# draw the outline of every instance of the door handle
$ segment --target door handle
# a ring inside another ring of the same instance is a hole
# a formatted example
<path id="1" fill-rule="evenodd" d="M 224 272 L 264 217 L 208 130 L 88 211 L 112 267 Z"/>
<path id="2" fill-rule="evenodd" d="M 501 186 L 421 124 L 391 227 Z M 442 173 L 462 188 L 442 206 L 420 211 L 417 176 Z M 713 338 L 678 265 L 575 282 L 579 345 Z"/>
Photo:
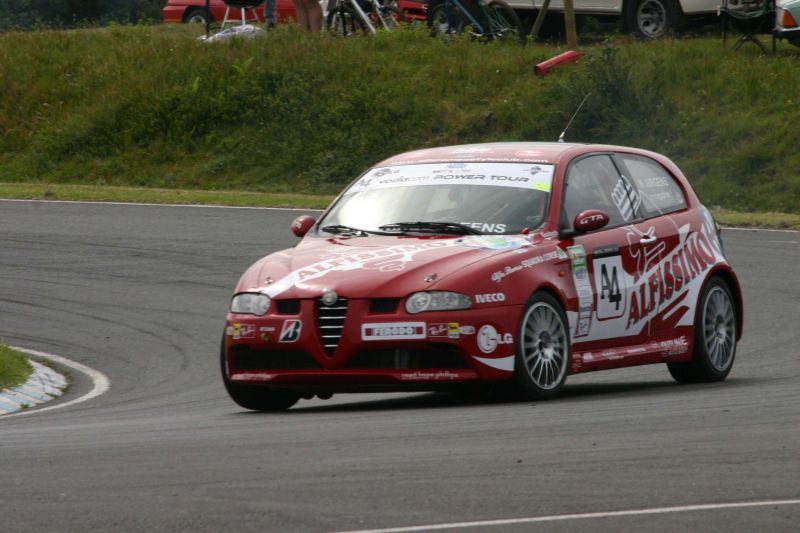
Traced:
<path id="1" fill-rule="evenodd" d="M 655 243 L 657 239 L 655 235 L 651 236 L 645 235 L 647 236 L 642 236 L 640 240 L 640 244 L 645 245 L 649 245 Z"/>

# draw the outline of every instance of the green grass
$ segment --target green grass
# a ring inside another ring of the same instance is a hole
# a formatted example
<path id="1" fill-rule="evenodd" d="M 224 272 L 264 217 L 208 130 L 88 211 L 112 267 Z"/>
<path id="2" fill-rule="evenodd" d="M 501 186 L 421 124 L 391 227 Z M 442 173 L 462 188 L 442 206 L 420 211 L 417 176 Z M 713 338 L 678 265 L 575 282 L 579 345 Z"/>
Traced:
<path id="1" fill-rule="evenodd" d="M 0 198 L 55 200 L 126 202 L 166 204 L 194 204 L 236 206 L 258 206 L 323 209 L 332 201 L 333 196 L 250 192 L 242 191 L 219 191 L 168 189 L 135 187 L 58 184 L 20 183 L 0 183 Z"/>
<path id="2" fill-rule="evenodd" d="M 13 387 L 21 384 L 25 382 L 32 372 L 32 368 L 27 359 L 24 355 L 7 347 L 7 346 L 0 344 L 0 390 Z"/>
<path id="3" fill-rule="evenodd" d="M 400 151 L 443 144 L 503 140 L 555 140 L 584 96 L 592 94 L 567 134 L 567 140 L 631 145 L 655 150 L 670 157 L 682 168 L 706 204 L 731 211 L 800 213 L 800 154 L 797 130 L 800 51 L 783 44 L 775 56 L 762 56 L 754 46 L 735 53 L 723 49 L 718 36 L 640 42 L 621 35 L 584 48 L 588 55 L 577 64 L 560 68 L 544 79 L 533 75 L 533 65 L 564 50 L 554 45 L 479 44 L 462 37 L 446 41 L 431 39 L 424 27 L 366 38 L 342 39 L 326 35 L 307 35 L 285 24 L 265 39 L 212 44 L 197 42 L 192 28 L 180 26 L 124 27 L 84 30 L 0 34 L 0 182 L 23 184 L 69 184 L 262 193 L 333 195 L 367 166 Z M 53 186 L 51 198 L 62 194 Z"/>

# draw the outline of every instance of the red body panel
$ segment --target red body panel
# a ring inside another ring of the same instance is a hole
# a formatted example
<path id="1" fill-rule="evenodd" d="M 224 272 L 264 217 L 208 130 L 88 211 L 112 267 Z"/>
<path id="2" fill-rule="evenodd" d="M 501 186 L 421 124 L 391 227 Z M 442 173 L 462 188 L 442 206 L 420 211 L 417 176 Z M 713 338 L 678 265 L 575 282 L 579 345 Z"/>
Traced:
<path id="1" fill-rule="evenodd" d="M 295 248 L 272 254 L 255 263 L 242 277 L 235 292 L 262 292 L 273 298 L 272 307 L 263 317 L 228 313 L 225 340 L 227 375 L 231 382 L 264 383 L 310 391 L 400 390 L 479 380 L 502 380 L 512 376 L 523 308 L 536 291 L 547 290 L 560 301 L 567 315 L 572 343 L 571 373 L 650 363 L 683 361 L 691 359 L 697 298 L 711 273 L 724 271 L 737 302 L 737 337 L 741 335 L 742 308 L 739 284 L 725 258 L 712 217 L 700 203 L 678 168 L 664 156 L 640 150 L 610 146 L 545 143 L 501 143 L 421 150 L 390 158 L 375 167 L 439 161 L 521 161 L 556 165 L 547 220 L 539 230 L 527 235 L 507 235 L 489 240 L 481 236 L 417 236 L 321 237 L 312 231 Z M 559 236 L 563 181 L 571 160 L 593 153 L 627 153 L 645 156 L 662 164 L 685 191 L 687 209 L 638 222 L 571 236 Z M 453 291 L 471 296 L 472 309 L 409 314 L 403 307 L 408 296 L 417 291 Z M 343 330 L 335 350 L 324 349 L 318 300 L 328 290 L 349 301 Z M 283 362 L 267 369 L 262 362 L 274 355 Z M 363 361 L 382 361 L 381 365 L 364 366 Z M 605 286 L 613 279 L 613 293 Z"/>

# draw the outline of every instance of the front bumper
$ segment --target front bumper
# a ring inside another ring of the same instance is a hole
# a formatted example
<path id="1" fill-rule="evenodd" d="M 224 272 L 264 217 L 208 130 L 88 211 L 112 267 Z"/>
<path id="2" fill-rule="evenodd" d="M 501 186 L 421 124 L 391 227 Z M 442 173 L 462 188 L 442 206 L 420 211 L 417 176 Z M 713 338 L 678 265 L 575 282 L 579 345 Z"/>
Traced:
<path id="1" fill-rule="evenodd" d="M 267 384 L 276 387 L 315 392 L 341 392 L 437 389 L 468 382 L 509 379 L 512 374 L 517 328 L 522 306 L 507 306 L 412 315 L 405 312 L 399 300 L 350 299 L 327 307 L 318 300 L 275 301 L 269 313 L 261 317 L 249 315 L 228 314 L 223 351 L 225 376 L 230 382 Z"/>

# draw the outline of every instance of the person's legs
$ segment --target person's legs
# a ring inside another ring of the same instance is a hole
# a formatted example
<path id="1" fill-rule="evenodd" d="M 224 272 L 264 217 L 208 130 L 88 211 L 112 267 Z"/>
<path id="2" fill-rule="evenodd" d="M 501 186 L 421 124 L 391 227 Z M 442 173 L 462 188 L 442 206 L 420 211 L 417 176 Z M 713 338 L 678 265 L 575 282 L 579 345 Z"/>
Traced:
<path id="1" fill-rule="evenodd" d="M 316 33 L 321 31 L 323 15 L 321 6 L 318 0 L 302 0 L 305 4 L 307 10 L 308 22 L 308 30 Z"/>
<path id="2" fill-rule="evenodd" d="M 264 7 L 264 15 L 265 23 L 270 27 L 274 27 L 277 22 L 277 9 L 276 0 L 266 0 Z"/>
<path id="3" fill-rule="evenodd" d="M 297 20 L 298 24 L 302 30 L 308 30 L 308 15 L 307 10 L 305 4 L 305 0 L 294 0 L 296 11 Z"/>

